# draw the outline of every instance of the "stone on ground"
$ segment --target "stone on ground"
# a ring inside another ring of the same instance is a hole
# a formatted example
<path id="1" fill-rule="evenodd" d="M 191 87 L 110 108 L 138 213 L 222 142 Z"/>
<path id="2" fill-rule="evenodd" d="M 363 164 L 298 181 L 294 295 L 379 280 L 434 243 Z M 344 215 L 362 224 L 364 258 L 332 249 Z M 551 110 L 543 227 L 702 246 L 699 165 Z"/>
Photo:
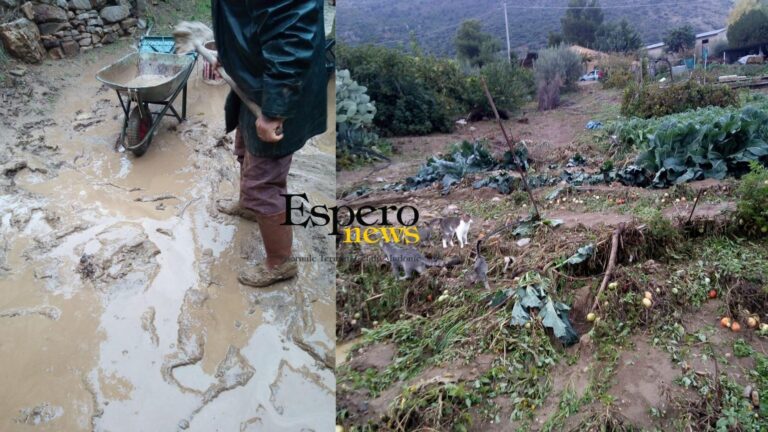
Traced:
<path id="1" fill-rule="evenodd" d="M 0 38 L 7 52 L 12 56 L 18 58 L 27 63 L 39 63 L 45 57 L 46 53 L 40 43 L 40 34 L 37 26 L 32 22 L 24 18 L 20 18 L 12 22 L 0 25 Z"/>

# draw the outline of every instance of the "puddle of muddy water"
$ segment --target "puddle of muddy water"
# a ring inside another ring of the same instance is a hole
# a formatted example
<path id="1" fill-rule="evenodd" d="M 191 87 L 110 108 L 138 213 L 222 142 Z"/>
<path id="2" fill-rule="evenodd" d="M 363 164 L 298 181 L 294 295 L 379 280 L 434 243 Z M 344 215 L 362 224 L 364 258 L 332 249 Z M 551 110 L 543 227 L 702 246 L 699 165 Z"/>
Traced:
<path id="1" fill-rule="evenodd" d="M 60 94 L 53 125 L 45 128 L 44 141 L 59 148 L 46 162 L 57 169 L 46 174 L 25 169 L 16 174 L 14 189 L 0 189 L 0 204 L 5 210 L 0 220 L 0 230 L 7 245 L 5 265 L 0 261 L 0 298 L 0 386 L 14 392 L 0 392 L 0 431 L 28 430 L 30 420 L 40 430 L 91 431 L 151 430 L 174 431 L 331 430 L 334 423 L 335 377 L 322 361 L 333 357 L 335 317 L 333 262 L 301 263 L 299 279 L 260 292 L 237 284 L 236 271 L 264 254 L 256 225 L 216 213 L 214 200 L 236 194 L 237 168 L 229 149 L 217 145 L 223 133 L 223 104 L 227 89 L 203 84 L 196 70 L 189 84 L 188 120 L 180 126 L 165 120 L 146 155 L 140 158 L 113 150 L 123 117 L 115 96 L 102 90 L 93 76 L 96 70 L 125 53 L 118 53 L 90 67 Z M 307 193 L 313 203 L 334 203 L 335 166 L 333 133 L 325 134 L 296 154 L 289 182 L 291 192 Z M 296 254 L 334 256 L 334 243 L 323 229 L 302 229 L 295 232 Z M 15 154 L 32 160 L 38 156 Z"/>
<path id="2" fill-rule="evenodd" d="M 337 344 L 335 348 L 336 364 L 337 366 L 341 366 L 347 362 L 347 358 L 350 352 L 354 346 L 362 341 L 363 339 L 362 337 L 358 337 L 342 343 Z"/>

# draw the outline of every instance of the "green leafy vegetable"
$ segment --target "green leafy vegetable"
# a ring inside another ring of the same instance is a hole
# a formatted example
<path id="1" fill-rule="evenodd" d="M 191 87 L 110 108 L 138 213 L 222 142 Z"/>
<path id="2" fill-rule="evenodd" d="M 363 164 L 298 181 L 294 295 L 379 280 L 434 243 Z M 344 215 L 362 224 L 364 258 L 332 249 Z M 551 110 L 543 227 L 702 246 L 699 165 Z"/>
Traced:
<path id="1" fill-rule="evenodd" d="M 578 336 L 568 318 L 569 307 L 563 303 L 555 302 L 548 293 L 548 281 L 537 273 L 529 272 L 522 276 L 515 294 L 516 303 L 512 311 L 511 325 L 524 325 L 531 320 L 531 309 L 537 309 L 542 325 L 553 330 L 554 334 L 564 345 L 569 346 L 578 342 Z"/>

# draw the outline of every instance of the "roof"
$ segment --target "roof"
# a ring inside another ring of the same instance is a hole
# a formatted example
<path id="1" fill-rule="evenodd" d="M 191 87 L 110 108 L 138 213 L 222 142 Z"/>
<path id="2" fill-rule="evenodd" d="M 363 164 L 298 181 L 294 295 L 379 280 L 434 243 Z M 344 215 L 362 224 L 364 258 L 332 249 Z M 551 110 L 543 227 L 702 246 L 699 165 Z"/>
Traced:
<path id="1" fill-rule="evenodd" d="M 719 34 L 727 30 L 727 28 L 722 28 L 720 29 L 702 33 L 696 34 L 696 39 L 701 38 L 718 35 Z"/>
<path id="2" fill-rule="evenodd" d="M 720 29 L 714 30 L 697 34 L 695 35 L 696 39 L 699 39 L 708 37 L 715 36 L 724 32 L 728 29 L 726 28 L 722 28 Z M 644 49 L 649 50 L 659 48 L 665 46 L 664 42 L 657 43 L 645 46 Z"/>
<path id="3" fill-rule="evenodd" d="M 648 50 L 658 48 L 665 46 L 665 44 L 664 42 L 660 42 L 655 44 L 645 46 L 644 49 Z"/>
<path id="4" fill-rule="evenodd" d="M 573 45 L 569 48 L 578 54 L 595 58 L 604 57 L 609 55 L 603 52 L 590 49 L 577 45 Z"/>

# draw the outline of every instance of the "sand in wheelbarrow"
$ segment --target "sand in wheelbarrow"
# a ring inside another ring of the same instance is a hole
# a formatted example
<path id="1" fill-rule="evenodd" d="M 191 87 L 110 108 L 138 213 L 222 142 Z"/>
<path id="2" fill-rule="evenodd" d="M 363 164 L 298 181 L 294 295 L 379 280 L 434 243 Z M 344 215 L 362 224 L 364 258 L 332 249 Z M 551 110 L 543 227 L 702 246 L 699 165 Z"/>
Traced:
<path id="1" fill-rule="evenodd" d="M 157 86 L 164 83 L 168 81 L 172 78 L 167 76 L 150 74 L 144 74 L 136 77 L 127 83 L 126 82 L 125 87 L 134 88 L 141 88 L 152 87 Z"/>

